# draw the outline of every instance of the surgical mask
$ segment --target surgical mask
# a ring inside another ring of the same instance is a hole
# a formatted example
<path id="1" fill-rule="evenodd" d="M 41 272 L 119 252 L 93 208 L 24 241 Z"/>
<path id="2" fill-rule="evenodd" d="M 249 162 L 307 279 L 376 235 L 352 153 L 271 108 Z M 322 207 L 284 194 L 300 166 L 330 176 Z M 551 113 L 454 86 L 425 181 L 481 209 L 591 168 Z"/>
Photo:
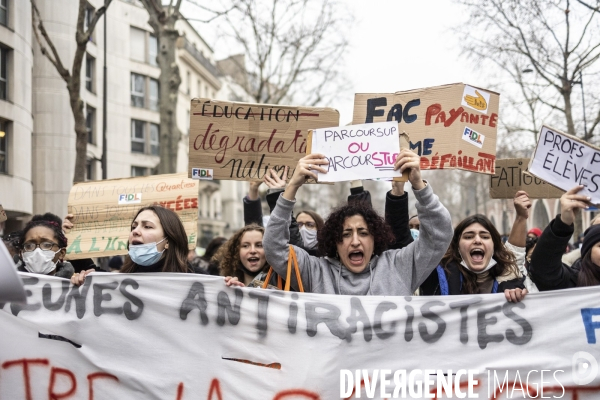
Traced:
<path id="1" fill-rule="evenodd" d="M 41 250 L 38 246 L 34 251 L 22 253 L 23 262 L 26 270 L 31 273 L 42 274 L 46 275 L 53 271 L 56 267 L 57 262 L 53 262 L 54 257 L 60 250 L 54 252 L 51 250 Z"/>
<path id="2" fill-rule="evenodd" d="M 470 271 L 476 274 L 477 275 L 481 274 L 489 270 L 494 267 L 497 263 L 493 258 L 491 258 L 489 263 L 487 266 L 487 267 L 480 271 L 474 271 L 468 267 L 468 266 L 464 260 L 465 259 L 461 260 L 461 265 L 462 265 Z M 461 253 L 461 257 L 462 259 L 462 254 Z"/>
<path id="3" fill-rule="evenodd" d="M 410 229 L 410 230 L 413 240 L 416 240 L 419 236 L 419 230 L 415 229 Z"/>
<path id="4" fill-rule="evenodd" d="M 309 229 L 308 229 L 304 226 L 302 226 L 299 231 L 304 243 L 305 247 L 309 249 L 313 249 L 316 248 L 318 243 L 317 238 L 317 230 Z"/>
<path id="5" fill-rule="evenodd" d="M 130 257 L 134 263 L 143 266 L 149 266 L 154 264 L 159 261 L 164 251 L 159 252 L 157 249 L 157 245 L 167 239 L 166 237 L 158 242 L 136 245 L 130 245 L 128 253 Z"/>

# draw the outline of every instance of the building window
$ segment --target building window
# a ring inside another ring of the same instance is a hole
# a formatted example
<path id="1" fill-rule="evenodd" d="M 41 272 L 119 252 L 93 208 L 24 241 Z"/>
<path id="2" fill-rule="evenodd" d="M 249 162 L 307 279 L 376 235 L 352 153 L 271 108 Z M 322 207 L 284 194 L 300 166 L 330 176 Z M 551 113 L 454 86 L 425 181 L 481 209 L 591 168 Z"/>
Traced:
<path id="1" fill-rule="evenodd" d="M 158 40 L 155 36 L 150 34 L 149 37 L 148 55 L 149 59 L 148 60 L 150 64 L 154 66 L 158 66 L 157 58 L 158 54 Z"/>
<path id="2" fill-rule="evenodd" d="M 131 166 L 131 177 L 134 177 L 147 176 L 147 172 L 149 170 L 145 167 L 135 166 Z"/>
<path id="3" fill-rule="evenodd" d="M 142 75 L 131 73 L 131 105 L 137 107 L 145 107 L 145 77 Z"/>
<path id="4" fill-rule="evenodd" d="M 85 33 L 88 29 L 90 25 L 94 15 L 95 11 L 95 9 L 91 4 L 87 3 L 86 6 L 84 18 L 84 31 Z M 90 36 L 89 41 L 94 42 L 94 31 Z"/>
<path id="5" fill-rule="evenodd" d="M 91 144 L 95 144 L 95 126 L 96 110 L 92 107 L 88 105 L 86 105 L 86 122 L 85 120 L 86 129 L 88 133 L 88 143 Z"/>
<path id="6" fill-rule="evenodd" d="M 160 129 L 159 125 L 151 123 L 150 126 L 150 154 L 155 155 L 160 155 L 159 140 L 160 142 Z"/>
<path id="7" fill-rule="evenodd" d="M 95 59 L 89 55 L 87 55 L 86 58 L 86 64 L 85 85 L 86 89 L 91 92 L 94 92 L 94 87 L 95 65 Z"/>
<path id="8" fill-rule="evenodd" d="M 8 0 L 0 0 L 0 24 L 5 25 L 3 26 L 8 26 Z"/>
<path id="9" fill-rule="evenodd" d="M 190 95 L 191 93 L 191 75 L 189 71 L 188 71 L 186 75 L 187 79 L 186 85 L 186 89 L 187 95 Z"/>
<path id="10" fill-rule="evenodd" d="M 85 179 L 88 180 L 93 180 L 95 179 L 94 168 L 94 160 L 90 159 L 87 159 L 86 162 L 86 175 Z"/>
<path id="11" fill-rule="evenodd" d="M 7 67 L 8 61 L 8 54 L 9 50 L 5 48 L 0 48 L 0 99 L 7 100 L 8 96 L 7 97 L 8 80 L 7 76 L 8 66 Z"/>
<path id="12" fill-rule="evenodd" d="M 154 111 L 159 111 L 159 84 L 158 80 L 150 78 L 149 83 L 149 109 L 153 110 Z"/>
<path id="13" fill-rule="evenodd" d="M 132 120 L 131 127 L 131 151 L 137 153 L 146 153 L 146 122 L 137 120 Z"/>
<path id="14" fill-rule="evenodd" d="M 0 121 L 0 173 L 8 174 L 8 136 L 7 127 L 8 123 L 5 121 Z"/>

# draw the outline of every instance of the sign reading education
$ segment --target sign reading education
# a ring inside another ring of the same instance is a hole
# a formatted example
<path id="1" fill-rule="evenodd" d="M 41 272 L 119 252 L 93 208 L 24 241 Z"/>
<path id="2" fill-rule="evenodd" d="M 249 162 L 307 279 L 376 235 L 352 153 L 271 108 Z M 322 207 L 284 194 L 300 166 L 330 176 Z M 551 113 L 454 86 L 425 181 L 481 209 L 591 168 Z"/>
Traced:
<path id="1" fill-rule="evenodd" d="M 400 151 L 400 138 L 397 121 L 318 129 L 313 131 L 311 153 L 319 153 L 324 154 L 329 162 L 326 174 L 318 172 L 318 182 L 335 182 L 364 179 L 389 179 L 402 176 L 399 170 L 394 172 L 394 164 Z"/>
<path id="2" fill-rule="evenodd" d="M 496 142 L 498 119 L 499 94 L 486 90 L 463 84 L 447 85 L 403 92 L 377 94 L 369 93 L 360 93 L 355 95 L 353 124 L 361 124 L 386 121 L 398 121 L 400 132 L 405 131 L 410 137 L 410 149 L 421 155 L 421 169 L 459 169 L 488 174 L 493 174 L 495 170 L 494 165 L 496 150 Z"/>
<path id="3" fill-rule="evenodd" d="M 132 221 L 141 207 L 157 204 L 170 209 L 177 213 L 181 220 L 188 236 L 189 249 L 195 248 L 197 235 L 198 201 L 198 182 L 187 178 L 187 174 L 167 174 L 144 177 L 83 182 L 74 185 L 69 194 L 68 207 L 69 213 L 74 215 L 74 228 L 67 232 L 68 245 L 67 250 L 67 259 L 76 259 L 127 254 L 127 245 Z"/>
<path id="4" fill-rule="evenodd" d="M 222 277 L 188 274 L 126 274 L 92 273 L 79 288 L 62 279 L 43 275 L 20 274 L 27 290 L 27 304 L 0 303 L 0 324 L 3 338 L 0 342 L 0 398 L 13 400 L 44 399 L 286 400 L 467 398 L 492 399 L 554 398 L 588 400 L 600 398 L 600 379 L 598 367 L 600 329 L 596 319 L 600 312 L 598 286 L 531 294 L 522 303 L 508 303 L 503 294 L 418 297 L 328 295 L 226 287 Z"/>
<path id="5" fill-rule="evenodd" d="M 495 166 L 496 173 L 490 177 L 490 197 L 496 199 L 512 199 L 518 191 L 522 190 L 527 192 L 530 198 L 538 199 L 559 198 L 565 192 L 530 174 L 523 173 L 528 171 L 528 165 L 530 160 L 526 158 L 518 158 L 516 159 L 496 159 Z"/>
<path id="6" fill-rule="evenodd" d="M 536 148 L 529 164 L 529 172 L 559 188 L 567 191 L 577 185 L 584 185 L 583 190 L 579 194 L 590 196 L 592 204 L 600 204 L 600 148 L 595 147 L 577 138 L 547 126 L 542 126 Z"/>
<path id="7" fill-rule="evenodd" d="M 189 146 L 189 178 L 203 179 L 201 171 L 211 171 L 213 179 L 246 180 L 262 180 L 263 176 L 272 168 L 278 171 L 290 166 L 287 177 L 291 177 L 298 160 L 306 154 L 308 130 L 339 125 L 339 111 L 330 108 L 300 107 L 230 102 L 205 99 L 193 99 L 191 104 Z"/>

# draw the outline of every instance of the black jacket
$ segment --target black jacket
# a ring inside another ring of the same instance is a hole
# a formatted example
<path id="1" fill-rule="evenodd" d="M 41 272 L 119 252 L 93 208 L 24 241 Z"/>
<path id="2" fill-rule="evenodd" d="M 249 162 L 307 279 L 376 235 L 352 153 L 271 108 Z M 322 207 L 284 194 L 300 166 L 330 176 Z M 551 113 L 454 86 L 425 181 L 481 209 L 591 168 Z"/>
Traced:
<path id="1" fill-rule="evenodd" d="M 445 277 L 448 283 L 449 295 L 461 295 L 461 282 L 459 265 L 454 262 L 450 262 L 447 266 L 448 272 L 443 271 Z M 439 278 L 437 267 L 424 282 L 420 287 L 420 295 L 425 296 L 442 295 Z M 497 293 L 503 293 L 506 289 L 525 288 L 522 277 L 520 278 L 498 283 Z"/>
<path id="2" fill-rule="evenodd" d="M 578 277 L 580 269 L 580 262 L 573 263 L 573 268 L 563 264 L 561 258 L 565 251 L 567 245 L 574 232 L 574 226 L 565 224 L 561 219 L 559 214 L 545 229 L 538 241 L 536 246 L 532 254 L 529 269 L 530 277 L 540 291 L 544 291 L 577 287 Z"/>

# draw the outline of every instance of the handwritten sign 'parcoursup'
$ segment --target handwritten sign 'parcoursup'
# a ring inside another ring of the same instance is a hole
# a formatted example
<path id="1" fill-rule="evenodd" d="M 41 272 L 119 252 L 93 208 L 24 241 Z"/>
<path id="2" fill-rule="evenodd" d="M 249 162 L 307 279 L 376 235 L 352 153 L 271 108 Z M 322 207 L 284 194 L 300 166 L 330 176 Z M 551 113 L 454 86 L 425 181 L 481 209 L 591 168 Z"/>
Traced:
<path id="1" fill-rule="evenodd" d="M 326 174 L 318 173 L 318 182 L 335 182 L 362 179 L 389 179 L 401 176 L 400 170 L 394 172 L 394 164 L 400 151 L 400 145 L 398 127 L 398 123 L 396 121 L 318 129 L 313 131 L 311 153 L 323 153 L 329 162 Z"/>
<path id="2" fill-rule="evenodd" d="M 360 93 L 355 95 L 353 124 L 360 124 L 387 121 L 398 121 L 400 131 L 404 131 L 410 136 L 410 149 L 416 152 L 421 158 L 421 169 L 459 169 L 488 174 L 493 174 L 496 149 L 499 97 L 497 93 L 467 85 L 461 83 L 395 93 Z"/>
<path id="3" fill-rule="evenodd" d="M 212 170 L 214 179 L 245 180 L 261 180 L 271 167 L 279 172 L 289 165 L 288 177 L 291 177 L 297 161 L 306 154 L 308 130 L 339 125 L 339 111 L 330 108 L 298 107 L 230 102 L 205 99 L 193 99 L 191 105 L 189 147 L 189 178 L 194 177 L 194 171 Z"/>
<path id="4" fill-rule="evenodd" d="M 591 197 L 591 203 L 600 204 L 600 149 L 593 146 L 577 138 L 544 125 L 541 130 L 536 148 L 529 165 L 529 172 L 538 177 L 566 191 L 577 185 L 584 185 L 584 189 L 578 193 Z"/>
<path id="5" fill-rule="evenodd" d="M 68 245 L 67 250 L 67 259 L 76 259 L 127 254 L 127 245 L 132 221 L 140 208 L 149 205 L 159 205 L 172 210 L 177 213 L 183 224 L 187 234 L 190 249 L 195 248 L 197 235 L 198 201 L 198 182 L 187 178 L 186 174 L 170 174 L 145 177 L 84 182 L 74 185 L 69 194 L 68 206 L 69 212 L 74 215 L 74 228 L 67 232 Z"/>

